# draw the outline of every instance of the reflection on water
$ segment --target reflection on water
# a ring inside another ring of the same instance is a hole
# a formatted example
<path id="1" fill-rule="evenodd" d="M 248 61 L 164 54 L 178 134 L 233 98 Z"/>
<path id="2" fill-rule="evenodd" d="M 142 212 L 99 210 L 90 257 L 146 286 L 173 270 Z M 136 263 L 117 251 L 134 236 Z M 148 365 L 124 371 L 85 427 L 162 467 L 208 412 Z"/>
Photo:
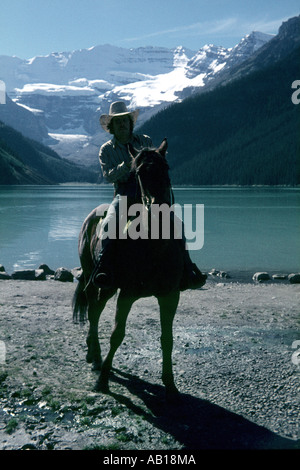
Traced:
<path id="1" fill-rule="evenodd" d="M 67 224 L 65 219 L 60 216 L 58 217 L 54 217 L 50 220 L 50 224 L 48 236 L 48 240 L 49 242 L 57 240 L 71 240 L 78 237 L 78 217 L 73 216 L 68 219 Z"/>
<path id="2" fill-rule="evenodd" d="M 77 240 L 82 223 L 89 212 L 101 202 L 109 202 L 113 195 L 112 187 L 65 185 L 67 186 L 22 186 L 0 187 L 0 264 L 3 264 L 7 271 L 24 268 L 36 268 L 40 264 L 45 263 L 54 269 L 61 266 L 71 268 L 79 265 L 77 250 Z"/>
<path id="3" fill-rule="evenodd" d="M 203 249 L 191 252 L 192 259 L 204 270 L 215 268 L 228 271 L 259 270 L 271 270 L 287 272 L 300 271 L 300 228 L 299 205 L 300 190 L 296 188 L 174 188 L 176 204 L 204 204 L 204 244 Z M 3 264 L 8 272 L 23 268 L 36 268 L 39 264 L 46 263 L 53 269 L 61 266 L 72 268 L 79 265 L 77 250 L 78 235 L 83 221 L 91 210 L 101 203 L 109 203 L 113 196 L 112 186 L 100 185 L 63 185 L 61 186 L 0 186 L 0 264 Z M 184 221 L 189 224 L 194 221 Z"/>
<path id="4" fill-rule="evenodd" d="M 21 257 L 18 261 L 14 263 L 13 268 L 14 270 L 18 270 L 26 268 L 27 269 L 36 269 L 38 266 L 40 258 L 41 252 L 39 251 L 31 251 L 33 252 L 28 252 L 24 253 L 23 257 Z"/>

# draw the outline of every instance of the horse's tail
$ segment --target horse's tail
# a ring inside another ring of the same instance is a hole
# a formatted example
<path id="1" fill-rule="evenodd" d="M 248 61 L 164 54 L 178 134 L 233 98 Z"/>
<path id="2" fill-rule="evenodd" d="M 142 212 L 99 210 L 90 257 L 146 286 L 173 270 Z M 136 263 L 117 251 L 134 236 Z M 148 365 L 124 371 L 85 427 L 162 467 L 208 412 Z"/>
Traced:
<path id="1" fill-rule="evenodd" d="M 73 321 L 76 323 L 82 323 L 86 322 L 87 318 L 86 314 L 88 305 L 87 298 L 85 292 L 85 285 L 84 278 L 83 274 L 79 277 L 79 281 L 74 294 L 72 303 L 73 313 Z"/>

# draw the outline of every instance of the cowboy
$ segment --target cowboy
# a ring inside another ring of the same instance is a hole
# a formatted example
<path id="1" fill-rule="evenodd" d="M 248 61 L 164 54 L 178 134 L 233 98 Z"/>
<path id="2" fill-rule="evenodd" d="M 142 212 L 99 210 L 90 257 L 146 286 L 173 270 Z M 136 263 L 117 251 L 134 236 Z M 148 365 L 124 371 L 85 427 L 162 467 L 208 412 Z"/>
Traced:
<path id="1" fill-rule="evenodd" d="M 102 223 L 101 234 L 102 248 L 100 252 L 97 264 L 92 279 L 94 284 L 98 287 L 103 288 L 107 288 L 113 286 L 113 277 L 110 267 L 110 256 L 114 247 L 114 241 L 107 236 L 103 236 L 112 220 L 118 221 L 120 198 L 125 195 L 130 201 L 134 202 L 137 190 L 135 177 L 131 172 L 132 155 L 130 150 L 131 146 L 137 150 L 152 147 L 152 142 L 150 137 L 145 135 L 138 135 L 133 132 L 139 112 L 139 110 L 129 111 L 124 102 L 118 101 L 111 104 L 109 114 L 104 114 L 100 116 L 100 124 L 105 131 L 113 135 L 113 138 L 101 146 L 99 154 L 99 158 L 103 176 L 106 180 L 114 185 L 115 195 L 105 218 Z M 205 282 L 206 278 L 191 261 L 187 250 L 185 249 L 185 275 L 182 284 L 182 289 L 201 287 Z"/>
<path id="2" fill-rule="evenodd" d="M 104 144 L 100 149 L 99 158 L 104 178 L 109 182 L 114 184 L 115 194 L 124 195 L 131 197 L 135 197 L 135 181 L 130 172 L 132 157 L 129 149 L 131 145 L 138 150 L 148 147 L 152 147 L 152 142 L 149 136 L 143 135 L 138 135 L 133 133 L 133 129 L 136 123 L 139 112 L 139 110 L 135 110 L 131 112 L 128 111 L 124 102 L 119 101 L 111 104 L 109 114 L 100 115 L 100 123 L 103 129 L 107 132 L 113 134 L 113 138 Z"/>

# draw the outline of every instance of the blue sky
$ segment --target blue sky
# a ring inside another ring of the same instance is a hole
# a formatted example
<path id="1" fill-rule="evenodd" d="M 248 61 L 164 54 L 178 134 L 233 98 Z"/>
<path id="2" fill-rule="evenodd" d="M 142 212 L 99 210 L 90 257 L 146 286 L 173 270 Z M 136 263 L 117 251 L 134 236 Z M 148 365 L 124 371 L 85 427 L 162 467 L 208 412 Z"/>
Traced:
<path id="1" fill-rule="evenodd" d="M 155 46 L 174 47 L 180 45 L 196 50 L 208 43 L 230 47 L 234 46 L 244 36 L 254 30 L 276 34 L 281 23 L 291 17 L 299 15 L 299 0 L 150 0 L 0 0 L 0 55 L 15 55 L 21 58 L 30 58 L 37 55 L 46 55 L 52 52 L 69 51 L 86 48 L 101 44 L 110 44 L 127 48 L 151 45 Z"/>

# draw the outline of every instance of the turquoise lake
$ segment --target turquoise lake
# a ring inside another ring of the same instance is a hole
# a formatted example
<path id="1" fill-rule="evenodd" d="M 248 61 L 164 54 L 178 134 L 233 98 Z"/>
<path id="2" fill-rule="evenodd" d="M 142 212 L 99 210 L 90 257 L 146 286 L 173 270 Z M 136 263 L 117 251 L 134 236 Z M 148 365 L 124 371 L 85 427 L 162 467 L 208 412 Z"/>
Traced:
<path id="1" fill-rule="evenodd" d="M 203 188 L 187 187 L 174 187 L 175 201 L 182 207 L 186 205 L 204 205 L 204 246 L 199 250 L 191 250 L 191 257 L 204 272 L 213 268 L 239 274 L 260 271 L 291 273 L 300 271 L 300 188 L 257 188 L 207 187 Z M 102 203 L 109 203 L 113 196 L 112 187 L 105 185 L 60 185 L 58 186 L 0 186 L 0 264 L 4 265 L 8 273 L 20 269 L 36 268 L 44 262 L 54 269 L 62 266 L 68 268 L 79 266 L 77 247 L 78 235 L 84 219 L 93 208 Z M 185 220 L 186 225 L 193 222 Z"/>

